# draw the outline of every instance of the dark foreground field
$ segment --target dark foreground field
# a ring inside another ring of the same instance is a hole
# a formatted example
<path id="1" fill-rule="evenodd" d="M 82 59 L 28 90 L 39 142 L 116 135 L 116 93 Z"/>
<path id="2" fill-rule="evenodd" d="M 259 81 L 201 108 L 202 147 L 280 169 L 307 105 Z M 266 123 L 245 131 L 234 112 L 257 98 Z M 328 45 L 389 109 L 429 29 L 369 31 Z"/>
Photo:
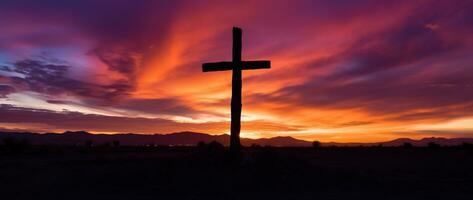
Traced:
<path id="1" fill-rule="evenodd" d="M 316 148 L 255 148 L 245 149 L 245 155 L 239 167 L 227 166 L 223 151 L 194 148 L 131 148 L 127 147 L 105 148 L 60 148 L 56 149 L 36 147 L 38 148 L 21 153 L 0 152 L 0 195 L 6 199 L 473 199 L 473 158 L 471 149 L 457 148 L 441 148 L 437 149 L 421 148 Z"/>

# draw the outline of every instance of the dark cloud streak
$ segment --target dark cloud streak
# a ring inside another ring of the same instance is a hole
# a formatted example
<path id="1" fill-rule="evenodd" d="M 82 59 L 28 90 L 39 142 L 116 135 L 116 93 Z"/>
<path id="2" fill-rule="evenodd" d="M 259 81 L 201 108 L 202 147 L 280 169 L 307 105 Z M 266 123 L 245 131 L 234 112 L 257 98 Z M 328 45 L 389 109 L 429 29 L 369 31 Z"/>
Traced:
<path id="1" fill-rule="evenodd" d="M 67 75 L 70 66 L 63 64 L 50 63 L 43 60 L 28 60 L 16 61 L 11 68 L 12 71 L 21 75 L 23 77 L 13 76 L 8 77 L 10 84 L 17 88 L 21 88 L 24 90 L 37 92 L 43 94 L 55 95 L 66 94 L 71 94 L 86 98 L 93 98 L 104 101 L 111 101 L 117 98 L 124 96 L 133 89 L 133 86 L 126 83 L 126 81 L 120 81 L 107 85 L 100 85 L 70 78 Z"/>

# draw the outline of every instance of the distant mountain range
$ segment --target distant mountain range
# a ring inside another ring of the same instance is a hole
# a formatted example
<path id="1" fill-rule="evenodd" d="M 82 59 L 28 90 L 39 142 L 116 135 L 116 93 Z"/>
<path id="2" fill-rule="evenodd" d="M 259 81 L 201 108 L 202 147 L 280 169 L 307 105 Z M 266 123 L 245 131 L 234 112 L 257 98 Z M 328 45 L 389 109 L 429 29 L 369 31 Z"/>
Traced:
<path id="1" fill-rule="evenodd" d="M 430 143 L 432 142 L 438 144 L 442 146 L 453 146 L 460 145 L 463 143 L 468 143 L 473 144 L 473 138 L 449 138 L 435 137 L 432 137 L 428 138 L 424 138 L 417 140 L 412 139 L 408 138 L 400 138 L 393 140 L 384 142 L 366 143 L 338 143 L 334 142 L 322 143 L 323 146 L 369 146 L 380 145 L 389 147 L 390 146 L 400 146 L 406 143 L 410 143 L 414 146 L 426 146 Z"/>
<path id="2" fill-rule="evenodd" d="M 156 145 L 190 146 L 195 145 L 199 142 L 206 142 L 216 141 L 225 145 L 229 143 L 230 135 L 211 135 L 202 133 L 188 132 L 183 132 L 167 134 L 155 134 L 151 135 L 133 134 L 93 134 L 83 131 L 69 131 L 62 133 L 44 133 L 44 134 L 25 132 L 0 132 L 0 139 L 9 138 L 26 139 L 30 144 L 41 145 L 82 145 L 87 142 L 91 142 L 95 145 L 99 145 L 115 141 L 119 141 L 121 145 L 129 146 Z M 465 142 L 473 144 L 473 138 L 424 138 L 419 140 L 415 140 L 407 138 L 400 138 L 392 141 L 373 143 L 336 143 L 334 142 L 322 143 L 322 146 L 371 146 L 375 145 L 392 146 L 399 146 L 405 143 L 410 143 L 415 146 L 425 146 L 431 142 L 446 146 L 459 145 Z M 274 137 L 272 138 L 264 138 L 256 139 L 242 138 L 241 142 L 244 146 L 259 145 L 264 146 L 268 145 L 273 146 L 302 147 L 312 146 L 312 142 L 297 139 L 290 137 Z"/>

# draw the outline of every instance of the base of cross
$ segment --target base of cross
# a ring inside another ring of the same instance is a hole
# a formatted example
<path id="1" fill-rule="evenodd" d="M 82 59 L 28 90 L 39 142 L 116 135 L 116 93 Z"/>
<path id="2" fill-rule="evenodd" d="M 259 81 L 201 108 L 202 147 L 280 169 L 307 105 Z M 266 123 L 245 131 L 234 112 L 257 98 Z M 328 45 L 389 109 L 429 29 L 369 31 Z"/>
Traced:
<path id="1" fill-rule="evenodd" d="M 243 156 L 243 154 L 240 149 L 234 150 L 236 149 L 229 149 L 229 150 L 225 152 L 224 158 L 225 160 L 225 164 L 231 167 L 234 167 L 239 166 L 242 160 Z"/>

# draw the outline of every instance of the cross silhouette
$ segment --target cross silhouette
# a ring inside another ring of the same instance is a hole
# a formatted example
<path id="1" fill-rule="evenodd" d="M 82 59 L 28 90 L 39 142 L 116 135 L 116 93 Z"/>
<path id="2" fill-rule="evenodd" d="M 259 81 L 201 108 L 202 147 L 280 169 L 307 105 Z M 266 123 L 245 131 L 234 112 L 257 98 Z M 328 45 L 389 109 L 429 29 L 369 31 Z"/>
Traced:
<path id="1" fill-rule="evenodd" d="M 233 40 L 232 57 L 232 61 L 209 63 L 203 63 L 202 68 L 203 72 L 221 71 L 232 70 L 232 88 L 231 111 L 231 122 L 230 149 L 231 152 L 238 152 L 240 149 L 240 131 L 241 127 L 242 89 L 242 70 L 248 70 L 270 68 L 270 61 L 265 60 L 255 61 L 242 61 L 241 57 L 242 45 L 242 32 L 241 28 L 233 27 Z"/>

